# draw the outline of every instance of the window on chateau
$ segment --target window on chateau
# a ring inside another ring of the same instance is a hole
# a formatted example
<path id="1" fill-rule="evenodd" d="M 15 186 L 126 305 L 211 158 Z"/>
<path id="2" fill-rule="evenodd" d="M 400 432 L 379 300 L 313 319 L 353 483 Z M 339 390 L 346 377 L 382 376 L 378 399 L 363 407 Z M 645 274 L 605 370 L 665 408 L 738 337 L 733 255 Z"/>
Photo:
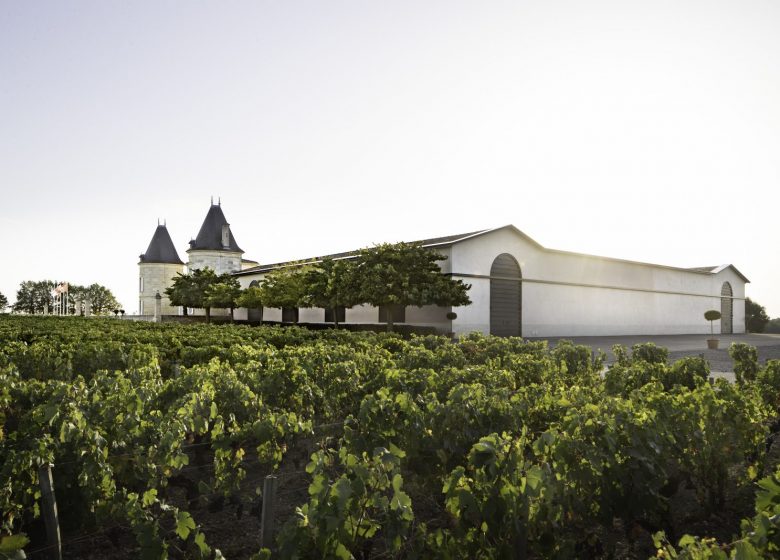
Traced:
<path id="1" fill-rule="evenodd" d="M 345 322 L 345 307 L 341 306 L 336 308 L 336 318 L 340 324 Z M 325 309 L 324 322 L 329 323 L 335 323 L 333 309 Z"/>
<path id="2" fill-rule="evenodd" d="M 393 305 L 393 319 L 394 323 L 402 323 L 406 322 L 405 315 L 405 307 L 401 305 Z M 389 306 L 379 306 L 379 323 L 387 323 L 387 311 Z"/>
<path id="3" fill-rule="evenodd" d="M 286 307 L 282 309 L 282 322 L 287 323 L 298 323 L 299 319 L 299 309 L 296 307 Z"/>
<path id="4" fill-rule="evenodd" d="M 144 279 L 143 277 L 139 277 L 139 291 L 142 292 L 144 291 Z"/>

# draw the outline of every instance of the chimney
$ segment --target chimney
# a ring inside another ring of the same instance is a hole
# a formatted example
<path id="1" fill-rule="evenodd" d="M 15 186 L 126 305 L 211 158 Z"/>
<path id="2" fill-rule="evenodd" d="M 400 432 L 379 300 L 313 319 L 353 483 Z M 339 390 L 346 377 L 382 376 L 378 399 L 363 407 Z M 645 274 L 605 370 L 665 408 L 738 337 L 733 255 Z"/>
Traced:
<path id="1" fill-rule="evenodd" d="M 230 245 L 230 235 L 229 224 L 224 224 L 222 227 L 222 243 L 223 249 L 229 249 Z"/>

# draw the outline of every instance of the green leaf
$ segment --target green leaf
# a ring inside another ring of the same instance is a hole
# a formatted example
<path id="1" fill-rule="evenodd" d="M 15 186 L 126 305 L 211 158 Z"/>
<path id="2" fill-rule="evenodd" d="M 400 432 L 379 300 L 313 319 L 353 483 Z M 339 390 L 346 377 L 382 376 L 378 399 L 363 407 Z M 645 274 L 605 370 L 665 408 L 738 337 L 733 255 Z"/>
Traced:
<path id="1" fill-rule="evenodd" d="M 761 557 L 753 546 L 753 545 L 746 541 L 740 541 L 736 543 L 735 548 L 734 560 L 761 560 Z"/>
<path id="2" fill-rule="evenodd" d="M 0 553 L 4 553 L 6 554 L 20 550 L 30 542 L 26 535 L 22 534 L 16 534 L 18 535 L 4 536 L 0 541 Z"/>
<path id="3" fill-rule="evenodd" d="M 218 411 L 216 403 L 212 401 L 210 408 L 210 419 L 213 419 L 217 417 Z"/>
<path id="4" fill-rule="evenodd" d="M 143 494 L 142 502 L 142 506 L 147 507 L 153 504 L 157 501 L 157 489 L 152 488 L 148 490 Z"/>
<path id="5" fill-rule="evenodd" d="M 178 511 L 176 514 L 176 533 L 182 540 L 186 540 L 192 530 L 196 529 L 196 525 L 193 519 L 189 513 L 185 511 Z"/>
<path id="6" fill-rule="evenodd" d="M 197 546 L 199 550 L 201 555 L 205 556 L 209 554 L 211 550 L 209 546 L 207 545 L 205 540 L 205 536 L 202 532 L 198 531 L 194 538 L 194 542 L 196 546 Z"/>

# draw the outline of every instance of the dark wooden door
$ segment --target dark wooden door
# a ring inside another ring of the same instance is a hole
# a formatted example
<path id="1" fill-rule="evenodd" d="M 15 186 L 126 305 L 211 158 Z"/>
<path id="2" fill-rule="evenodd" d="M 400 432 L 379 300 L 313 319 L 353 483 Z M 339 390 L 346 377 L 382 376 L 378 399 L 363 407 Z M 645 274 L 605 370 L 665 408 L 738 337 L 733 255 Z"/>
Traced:
<path id="1" fill-rule="evenodd" d="M 494 261 L 491 267 L 490 276 L 490 333 L 499 336 L 522 336 L 522 296 L 521 269 L 514 257 L 508 254 L 501 254 Z"/>

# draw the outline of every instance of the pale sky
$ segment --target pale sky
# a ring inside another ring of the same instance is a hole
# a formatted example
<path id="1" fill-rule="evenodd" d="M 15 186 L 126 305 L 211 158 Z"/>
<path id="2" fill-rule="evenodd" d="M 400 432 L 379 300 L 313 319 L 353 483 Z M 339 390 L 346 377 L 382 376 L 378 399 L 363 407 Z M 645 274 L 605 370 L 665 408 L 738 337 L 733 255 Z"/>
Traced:
<path id="1" fill-rule="evenodd" d="M 266 263 L 364 247 L 376 242 L 410 240 L 513 224 L 546 247 L 683 267 L 732 263 L 751 280 L 746 294 L 765 306 L 771 317 L 780 317 L 780 188 L 780 1 L 475 1 L 165 2 L 0 0 L 0 231 L 3 243 L 0 289 L 13 303 L 20 281 L 48 279 L 108 285 L 129 313 L 137 312 L 138 255 L 145 251 L 159 219 L 165 219 L 183 261 L 188 240 L 196 235 L 213 196 L 218 198 L 245 257 Z"/>

